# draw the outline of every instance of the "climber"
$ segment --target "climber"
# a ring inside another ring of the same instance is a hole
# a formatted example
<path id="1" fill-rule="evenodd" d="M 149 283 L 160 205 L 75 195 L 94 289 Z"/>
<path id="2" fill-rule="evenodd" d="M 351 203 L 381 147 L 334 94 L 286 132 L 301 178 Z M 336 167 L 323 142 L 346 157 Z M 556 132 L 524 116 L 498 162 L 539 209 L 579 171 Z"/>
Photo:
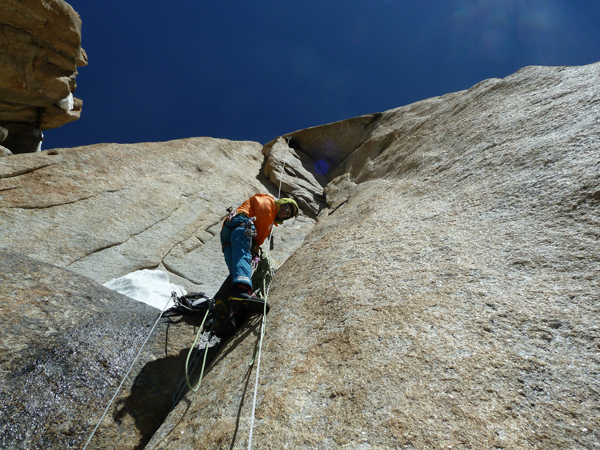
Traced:
<path id="1" fill-rule="evenodd" d="M 297 203 L 292 198 L 283 198 L 276 200 L 271 194 L 261 194 L 255 195 L 246 201 L 236 210 L 229 209 L 230 213 L 224 221 L 220 237 L 225 260 L 230 273 L 231 281 L 231 287 L 227 301 L 216 297 L 215 312 L 216 320 L 215 327 L 217 329 L 224 327 L 224 318 L 229 317 L 235 326 L 236 309 L 246 308 L 251 312 L 262 313 L 265 306 L 262 299 L 253 295 L 251 275 L 252 275 L 252 262 L 258 260 L 260 248 L 271 232 L 273 225 L 277 226 L 287 220 L 297 216 L 299 211 Z"/>

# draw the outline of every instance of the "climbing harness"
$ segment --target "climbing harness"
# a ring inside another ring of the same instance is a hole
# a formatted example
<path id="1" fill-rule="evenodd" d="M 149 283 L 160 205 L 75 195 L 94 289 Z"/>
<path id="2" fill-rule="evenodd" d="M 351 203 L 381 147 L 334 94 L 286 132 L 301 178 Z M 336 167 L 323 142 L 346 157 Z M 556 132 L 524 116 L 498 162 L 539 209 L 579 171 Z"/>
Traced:
<path id="1" fill-rule="evenodd" d="M 254 223 L 257 217 L 249 217 L 244 213 L 240 213 L 233 209 L 233 207 L 227 208 L 228 214 L 222 226 L 232 229 L 235 229 L 244 227 L 244 234 L 249 237 L 253 238 L 257 236 L 257 232 Z M 226 247 L 231 245 L 231 241 L 222 242 L 222 251 Z M 239 215 L 243 219 L 235 222 L 234 224 L 231 224 L 232 220 Z M 251 244 L 252 247 L 252 241 Z"/>
<path id="2" fill-rule="evenodd" d="M 246 227 L 244 232 L 246 236 L 252 237 L 256 237 L 257 236 L 257 232 L 254 223 L 256 219 L 256 217 L 249 217 L 247 223 L 246 222 Z"/>
<path id="3" fill-rule="evenodd" d="M 228 209 L 227 207 L 228 216 L 226 217 L 226 221 L 229 222 L 236 216 L 238 212 L 233 207 L 229 207 Z"/>

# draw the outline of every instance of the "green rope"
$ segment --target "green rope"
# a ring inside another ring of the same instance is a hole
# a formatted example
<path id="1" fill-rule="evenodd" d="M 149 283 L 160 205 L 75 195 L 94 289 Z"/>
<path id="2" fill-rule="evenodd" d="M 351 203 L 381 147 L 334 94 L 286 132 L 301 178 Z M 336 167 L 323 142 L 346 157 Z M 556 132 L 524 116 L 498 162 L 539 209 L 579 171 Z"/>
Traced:
<path id="1" fill-rule="evenodd" d="M 256 360 L 257 362 L 256 373 L 250 428 L 248 440 L 248 450 L 251 450 L 252 446 L 252 439 L 254 424 L 257 396 L 261 357 L 262 343 L 266 327 L 266 310 L 269 288 L 275 273 L 275 270 L 269 257 L 268 253 L 263 253 L 257 267 L 257 279 L 262 281 L 261 291 L 261 296 L 264 300 L 264 308 L 261 322 L 260 337 L 256 344 L 253 359 L 249 365 L 253 366 Z"/>
<path id="2" fill-rule="evenodd" d="M 266 298 L 269 284 L 270 285 L 275 273 L 273 265 L 268 252 L 262 252 L 257 266 L 252 276 L 252 282 L 253 286 L 260 286 L 255 292 L 259 298 Z"/>
<path id="3" fill-rule="evenodd" d="M 267 252 L 263 252 L 254 273 L 252 277 L 253 286 L 260 286 L 256 291 L 259 297 L 264 299 L 263 321 L 261 324 L 261 335 L 262 335 L 264 323 L 264 319 L 266 316 L 266 311 L 268 292 L 270 285 L 275 273 L 273 265 L 269 255 Z M 254 365 L 259 348 L 260 343 L 257 340 L 252 359 L 249 364 L 249 366 Z"/>
<path id="4" fill-rule="evenodd" d="M 259 286 L 256 292 L 260 298 L 265 298 L 265 302 L 263 316 L 266 315 L 266 297 L 268 294 L 268 288 L 274 276 L 274 269 L 268 253 L 263 252 L 256 268 L 252 276 L 252 282 L 254 286 Z M 189 361 L 192 353 L 197 344 L 204 329 L 204 325 L 209 313 L 208 309 L 196 336 L 195 340 L 188 353 L 185 365 L 185 377 L 188 388 L 194 392 L 198 391 L 200 387 L 205 369 L 209 343 L 212 336 L 215 320 L 213 322 L 205 348 L 202 367 L 199 380 L 195 387 L 192 386 L 189 377 Z M 254 364 L 254 359 L 258 350 L 258 342 L 255 347 L 254 356 L 250 365 Z"/>
<path id="5" fill-rule="evenodd" d="M 191 346 L 186 359 L 185 368 L 185 377 L 188 388 L 194 392 L 198 391 L 201 385 L 202 380 L 205 368 L 210 339 L 211 339 L 214 326 L 214 320 L 206 343 L 205 348 L 202 367 L 199 380 L 196 387 L 192 387 L 189 378 L 188 370 L 189 366 L 189 361 L 192 353 L 199 339 L 201 334 L 204 330 L 204 324 L 208 316 L 210 309 L 207 310 L 201 325 L 197 333 L 196 338 L 193 345 Z"/>

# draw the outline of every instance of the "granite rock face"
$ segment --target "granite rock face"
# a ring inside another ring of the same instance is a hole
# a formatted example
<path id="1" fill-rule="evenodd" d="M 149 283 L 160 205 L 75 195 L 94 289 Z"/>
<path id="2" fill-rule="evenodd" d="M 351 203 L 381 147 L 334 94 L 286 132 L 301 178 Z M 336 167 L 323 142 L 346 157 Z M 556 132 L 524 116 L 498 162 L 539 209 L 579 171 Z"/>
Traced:
<path id="1" fill-rule="evenodd" d="M 207 138 L 192 138 L 161 143 L 120 144 L 102 144 L 70 149 L 54 149 L 40 153 L 16 155 L 0 161 L 0 241 L 2 246 L 47 263 L 70 269 L 102 284 L 136 270 L 161 268 L 171 274 L 172 281 L 190 290 L 200 290 L 214 295 L 228 273 L 221 252 L 219 234 L 227 206 L 238 206 L 255 193 L 277 189 L 266 179 L 263 183 L 257 179 L 263 160 L 260 144 L 252 142 L 236 142 Z M 302 216 L 295 224 L 287 224 L 277 229 L 286 231 L 278 237 L 295 243 L 290 247 L 276 245 L 275 261 L 279 264 L 303 241 L 293 237 L 297 229 L 311 229 L 315 221 Z"/>
<path id="2" fill-rule="evenodd" d="M 260 172 L 263 159 L 260 143 L 197 138 L 169 142 L 124 145 L 108 144 L 16 155 L 0 160 L 0 312 L 5 322 L 0 335 L 1 375 L 0 448 L 82 448 L 147 336 L 158 311 L 99 286 L 109 280 L 143 268 L 158 268 L 168 273 L 171 281 L 189 290 L 214 294 L 228 273 L 221 251 L 219 232 L 228 206 L 238 206 L 254 193 L 277 190 Z M 186 357 L 202 318 L 163 318 L 87 448 L 142 449 L 187 389 L 183 380 Z M 278 266 L 303 242 L 303 237 L 316 221 L 302 215 L 296 221 L 280 226 L 270 255 Z"/>
<path id="3" fill-rule="evenodd" d="M 1 346 L 0 377 L 0 447 L 4 449 L 81 449 L 85 444 L 157 319 L 159 311 L 103 287 L 83 276 L 0 248 L 0 313 L 3 325 L 0 329 Z M 141 448 L 150 438 L 172 407 L 174 395 L 180 388 L 186 354 L 194 339 L 189 324 L 169 324 L 162 321 L 132 368 L 133 375 L 127 379 L 90 444 L 89 448 Z"/>
<path id="4" fill-rule="evenodd" d="M 324 175 L 316 173 L 318 169 L 313 160 L 297 145 L 292 144 L 292 148 L 284 139 L 280 138 L 274 142 L 267 144 L 263 149 L 266 159 L 264 170 L 264 175 L 277 186 L 281 186 L 282 191 L 296 199 L 300 207 L 314 218 L 325 206 L 325 197 L 322 190 L 327 183 L 327 179 Z"/>
<path id="5" fill-rule="evenodd" d="M 338 154 L 339 165 L 326 175 L 332 180 L 324 190 L 330 207 L 321 211 L 316 227 L 277 273 L 269 298 L 271 305 L 260 368 L 253 448 L 387 449 L 456 448 L 587 449 L 600 446 L 600 326 L 597 318 L 600 312 L 600 64 L 581 67 L 528 67 L 505 79 L 485 81 L 468 90 L 412 104 L 370 118 L 329 125 L 285 136 L 316 136 L 298 141 L 316 157 L 328 129 L 331 143 L 346 141 L 333 130 L 351 130 L 356 147 Z M 213 366 L 200 391 L 175 408 L 146 449 L 247 448 L 256 365 L 248 368 L 258 331 L 251 327 L 251 336 L 227 347 L 227 358 Z"/>
<path id="6" fill-rule="evenodd" d="M 504 79 L 486 80 L 470 89 L 380 113 L 290 133 L 265 145 L 201 138 L 151 144 L 119 145 L 107 144 L 0 158 L 0 241 L 2 264 L 2 313 L 9 325 L 3 333 L 3 368 L 8 415 L 35 423 L 30 432 L 11 421 L 8 448 L 80 446 L 127 366 L 119 350 L 136 350 L 151 315 L 94 284 L 142 268 L 162 268 L 186 288 L 209 291 L 212 283 L 220 283 L 226 273 L 217 237 L 226 206 L 236 206 L 255 192 L 295 193 L 305 212 L 298 221 L 275 229 L 276 274 L 268 299 L 271 305 L 261 354 L 252 448 L 386 449 L 459 448 L 584 449 L 600 447 L 600 295 L 600 64 L 581 67 L 528 67 Z M 247 323 L 216 355 L 197 394 L 178 390 L 183 363 L 197 324 L 163 322 L 94 440 L 92 448 L 247 449 L 257 361 L 250 365 L 259 336 L 259 321 Z M 105 386 L 88 413 L 74 407 L 76 395 L 86 400 L 96 384 Z M 57 417 L 56 426 L 42 428 L 48 416 Z M 17 404 L 32 404 L 31 409 L 19 410 Z M 132 320 L 119 312 L 131 308 Z M 80 382 L 71 374 L 85 374 Z"/>
<path id="7" fill-rule="evenodd" d="M 87 65 L 87 55 L 81 47 L 81 19 L 71 6 L 62 0 L 0 0 L 0 49 L 0 125 L 10 132 L 2 144 L 14 153 L 35 152 L 42 138 L 41 131 L 58 127 L 78 119 L 81 113 L 82 101 L 73 97 L 76 87 L 77 67 Z"/>

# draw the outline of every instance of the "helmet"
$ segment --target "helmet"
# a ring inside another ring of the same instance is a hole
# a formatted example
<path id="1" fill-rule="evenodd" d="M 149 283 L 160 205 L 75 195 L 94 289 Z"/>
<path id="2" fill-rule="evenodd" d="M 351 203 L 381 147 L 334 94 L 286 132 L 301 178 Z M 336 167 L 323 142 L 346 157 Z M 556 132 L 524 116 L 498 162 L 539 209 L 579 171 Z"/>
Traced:
<path id="1" fill-rule="evenodd" d="M 280 199 L 275 201 L 277 212 L 279 212 L 280 207 L 285 204 L 287 204 L 292 207 L 292 213 L 289 218 L 283 220 L 287 220 L 297 216 L 299 212 L 299 208 L 295 200 L 294 200 L 290 198 L 282 198 Z M 277 224 L 281 224 L 283 221 L 276 220 Z"/>

